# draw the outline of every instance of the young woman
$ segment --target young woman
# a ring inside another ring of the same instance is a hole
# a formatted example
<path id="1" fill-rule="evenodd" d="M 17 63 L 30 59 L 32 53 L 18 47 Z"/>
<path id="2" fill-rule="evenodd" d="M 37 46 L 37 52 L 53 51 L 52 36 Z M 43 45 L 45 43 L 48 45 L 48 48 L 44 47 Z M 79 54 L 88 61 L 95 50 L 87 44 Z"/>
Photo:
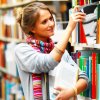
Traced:
<path id="1" fill-rule="evenodd" d="M 84 20 L 85 16 L 85 14 L 81 12 L 73 13 L 72 13 L 67 27 L 66 28 L 65 33 L 63 33 L 61 38 L 59 42 L 54 46 L 54 44 L 50 37 L 53 35 L 54 35 L 54 29 L 55 25 L 51 10 L 44 4 L 43 3 L 35 2 L 33 3 L 28 5 L 18 12 L 17 20 L 21 27 L 24 34 L 27 36 L 26 43 L 21 43 L 16 46 L 15 51 L 15 56 L 18 67 L 18 70 L 25 97 L 26 100 L 48 100 L 47 86 L 46 82 L 48 82 L 48 77 L 47 79 L 48 74 L 47 73 L 51 70 L 52 70 L 63 60 L 64 60 L 69 63 L 71 63 L 76 66 L 76 65 L 69 55 L 67 51 L 66 50 L 66 46 L 68 42 L 68 40 L 71 34 L 77 23 L 77 22 L 82 21 Z M 86 76 L 85 72 L 80 71 L 78 76 L 78 81 L 75 87 L 67 90 L 68 89 L 64 89 L 58 88 L 56 89 L 61 91 L 56 98 L 56 100 L 67 100 L 72 97 L 75 96 L 86 89 L 87 88 L 88 80 L 87 76 Z M 78 10 L 78 8 L 76 7 L 73 12 L 79 11 Z"/>

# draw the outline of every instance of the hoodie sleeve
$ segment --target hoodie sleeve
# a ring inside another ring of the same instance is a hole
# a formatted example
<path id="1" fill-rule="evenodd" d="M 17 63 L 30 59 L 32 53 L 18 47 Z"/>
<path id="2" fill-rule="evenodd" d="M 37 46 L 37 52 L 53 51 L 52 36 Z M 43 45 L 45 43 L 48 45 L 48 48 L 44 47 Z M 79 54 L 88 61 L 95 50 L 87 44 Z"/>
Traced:
<path id="1" fill-rule="evenodd" d="M 67 50 L 66 49 L 64 56 L 63 54 L 63 59 L 73 66 L 78 67 L 79 68 L 79 72 L 78 79 L 82 78 L 85 79 L 89 84 L 89 81 L 86 73 L 84 72 L 86 71 L 82 71 L 79 67 L 74 61 L 70 55 L 69 54 Z"/>
<path id="2" fill-rule="evenodd" d="M 20 67 L 20 69 L 27 72 L 36 73 L 47 72 L 54 69 L 58 64 L 60 62 L 55 61 L 51 55 L 49 54 L 45 54 L 38 52 L 31 47 L 31 46 L 26 43 L 20 43 L 22 44 L 18 44 L 15 48 L 15 59 L 18 67 Z"/>

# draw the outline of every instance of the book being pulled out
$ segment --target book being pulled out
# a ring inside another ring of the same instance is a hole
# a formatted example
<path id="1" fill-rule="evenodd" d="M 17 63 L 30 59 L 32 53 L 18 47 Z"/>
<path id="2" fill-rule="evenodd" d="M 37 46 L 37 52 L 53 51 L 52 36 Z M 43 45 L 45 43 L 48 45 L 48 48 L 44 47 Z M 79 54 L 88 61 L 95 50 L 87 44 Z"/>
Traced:
<path id="1" fill-rule="evenodd" d="M 76 83 L 78 78 L 78 74 L 79 70 L 78 66 L 74 66 L 62 60 L 58 65 L 53 71 L 50 71 L 49 75 L 50 79 L 49 77 L 50 82 L 49 80 L 50 84 L 50 100 L 56 100 L 54 99 L 56 95 L 54 95 L 58 93 L 59 92 L 54 89 L 56 87 L 70 88 L 74 87 Z M 75 99 L 71 99 L 69 100 L 73 100 Z"/>

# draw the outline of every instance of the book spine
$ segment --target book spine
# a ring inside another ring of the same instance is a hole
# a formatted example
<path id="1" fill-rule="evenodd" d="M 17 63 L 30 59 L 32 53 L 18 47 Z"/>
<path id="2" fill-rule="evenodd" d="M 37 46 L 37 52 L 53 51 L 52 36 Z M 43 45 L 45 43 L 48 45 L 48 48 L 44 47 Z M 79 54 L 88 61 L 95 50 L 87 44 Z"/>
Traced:
<path id="1" fill-rule="evenodd" d="M 96 41 L 99 45 L 100 43 L 100 4 L 98 4 L 97 7 L 97 41 Z"/>
<path id="2" fill-rule="evenodd" d="M 83 56 L 80 56 L 79 61 L 79 66 L 82 71 L 84 70 L 84 60 Z M 84 92 L 81 92 L 80 95 L 83 96 L 84 96 Z"/>
<path id="3" fill-rule="evenodd" d="M 89 66 L 89 58 L 90 57 L 86 58 L 86 73 L 89 78 L 89 69 L 90 71 Z M 86 89 L 85 94 L 86 97 L 89 97 L 90 87 Z"/>
<path id="4" fill-rule="evenodd" d="M 92 54 L 92 99 L 96 99 L 96 75 L 97 77 L 96 72 L 96 53 L 94 51 Z"/>
<path id="5" fill-rule="evenodd" d="M 4 54 L 5 48 L 5 43 L 4 42 L 0 42 L 0 67 L 5 67 L 5 52 Z"/>
<path id="6" fill-rule="evenodd" d="M 92 83 L 91 85 L 92 77 L 92 59 L 90 55 L 89 58 L 89 79 L 90 83 L 89 90 L 89 97 L 91 97 Z"/>
<path id="7" fill-rule="evenodd" d="M 84 5 L 84 0 L 80 0 L 79 3 L 81 6 Z"/>
<path id="8" fill-rule="evenodd" d="M 87 42 L 86 38 L 85 33 L 82 22 L 80 22 L 80 33 L 79 31 L 80 37 L 80 43 L 87 43 Z"/>
<path id="9" fill-rule="evenodd" d="M 5 85 L 5 80 L 2 76 L 2 83 L 1 81 L 2 91 L 2 100 L 6 100 L 5 95 L 6 97 L 5 90 L 6 90 Z"/>

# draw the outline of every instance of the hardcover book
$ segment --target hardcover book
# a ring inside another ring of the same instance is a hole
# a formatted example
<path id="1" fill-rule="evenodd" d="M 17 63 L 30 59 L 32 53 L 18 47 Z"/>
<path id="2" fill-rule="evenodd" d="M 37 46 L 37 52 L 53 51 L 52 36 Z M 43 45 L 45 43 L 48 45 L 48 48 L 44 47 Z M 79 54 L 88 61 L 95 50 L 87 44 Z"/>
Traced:
<path id="1" fill-rule="evenodd" d="M 84 34 L 85 34 L 86 41 L 88 45 L 95 44 L 96 44 L 97 39 L 96 35 L 97 37 L 97 8 L 98 2 L 91 4 L 80 7 L 80 11 L 86 13 L 86 15 L 85 19 L 83 23 Z M 80 38 L 84 36 L 81 35 L 81 32 L 79 32 L 80 34 Z"/>

